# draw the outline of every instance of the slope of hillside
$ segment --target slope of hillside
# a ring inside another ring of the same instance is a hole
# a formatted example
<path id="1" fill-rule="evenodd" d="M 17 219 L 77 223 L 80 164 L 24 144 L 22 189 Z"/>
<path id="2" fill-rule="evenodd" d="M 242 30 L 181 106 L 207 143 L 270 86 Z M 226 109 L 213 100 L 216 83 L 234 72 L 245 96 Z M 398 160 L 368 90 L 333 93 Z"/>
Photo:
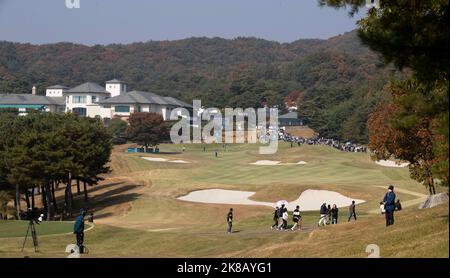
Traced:
<path id="1" fill-rule="evenodd" d="M 218 107 L 259 107 L 265 104 L 283 106 L 285 96 L 294 91 L 300 92 L 302 116 L 310 120 L 310 126 L 325 136 L 341 137 L 348 140 L 365 141 L 367 137 L 367 129 L 365 125 L 368 113 L 377 97 L 376 92 L 382 88 L 388 78 L 388 71 L 377 67 L 378 57 L 362 45 L 353 31 L 327 40 L 300 40 L 290 43 L 281 43 L 253 38 L 238 38 L 231 40 L 219 38 L 192 38 L 174 41 L 153 41 L 142 43 L 87 46 L 69 43 L 38 45 L 0 42 L 0 93 L 29 93 L 32 86 L 36 85 L 40 94 L 44 93 L 46 86 L 57 84 L 72 86 L 88 81 L 100 83 L 117 77 L 127 82 L 130 89 L 146 90 L 165 95 L 176 97 L 189 102 L 193 99 L 201 99 L 204 105 Z M 338 119 L 330 124 L 330 119 Z"/>

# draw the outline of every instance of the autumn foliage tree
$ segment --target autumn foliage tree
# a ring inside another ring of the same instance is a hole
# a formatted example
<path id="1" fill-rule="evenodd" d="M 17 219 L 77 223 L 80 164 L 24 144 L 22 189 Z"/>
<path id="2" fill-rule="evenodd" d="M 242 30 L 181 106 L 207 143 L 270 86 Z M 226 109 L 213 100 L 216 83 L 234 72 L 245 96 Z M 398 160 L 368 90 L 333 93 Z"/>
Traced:
<path id="1" fill-rule="evenodd" d="M 141 112 L 132 114 L 129 119 L 129 125 L 127 129 L 127 136 L 131 141 L 135 142 L 140 145 L 145 147 L 145 151 L 147 151 L 149 147 L 157 146 L 159 144 L 164 140 L 168 138 L 168 130 L 165 123 L 163 118 L 160 114 L 151 112 Z"/>
<path id="2" fill-rule="evenodd" d="M 376 159 L 388 159 L 392 157 L 404 160 L 410 162 L 409 168 L 412 178 L 424 184 L 428 189 L 431 195 L 436 193 L 435 186 L 436 183 L 434 171 L 436 164 L 442 163 L 442 157 L 437 156 L 435 150 L 436 142 L 442 141 L 442 136 L 437 128 L 435 124 L 436 120 L 429 111 L 434 110 L 433 105 L 434 102 L 430 100 L 430 94 L 426 87 L 419 85 L 413 80 L 393 82 L 387 89 L 389 97 L 382 102 L 378 103 L 374 111 L 369 117 L 368 123 L 369 127 L 369 147 L 372 151 Z M 441 185 L 448 185 L 448 174 L 446 175 L 437 175 Z M 410 111 L 416 112 L 411 115 Z"/>
<path id="3" fill-rule="evenodd" d="M 368 9 L 366 17 L 358 21 L 358 35 L 362 42 L 381 55 L 386 65 L 391 64 L 404 74 L 409 75 L 407 79 L 394 80 L 388 90 L 388 98 L 379 103 L 375 111 L 370 117 L 368 122 L 370 131 L 369 145 L 378 158 L 393 156 L 410 162 L 411 177 L 427 185 L 431 193 L 435 193 L 434 185 L 437 183 L 448 187 L 449 157 L 449 112 L 448 108 L 449 76 L 449 27 L 448 23 L 449 13 L 449 2 L 445 0 L 426 1 L 404 0 L 395 1 L 379 1 L 380 7 Z M 351 16 L 366 4 L 366 0 L 318 0 L 320 4 L 338 8 L 351 7 Z"/>

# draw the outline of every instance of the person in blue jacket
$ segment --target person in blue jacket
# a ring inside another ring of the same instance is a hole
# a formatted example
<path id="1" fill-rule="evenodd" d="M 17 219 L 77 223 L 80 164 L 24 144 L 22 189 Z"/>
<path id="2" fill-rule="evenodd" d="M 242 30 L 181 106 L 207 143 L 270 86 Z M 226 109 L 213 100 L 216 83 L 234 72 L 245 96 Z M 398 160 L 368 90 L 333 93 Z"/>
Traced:
<path id="1" fill-rule="evenodd" d="M 385 208 L 386 226 L 389 226 L 394 224 L 394 218 L 395 204 L 396 196 L 394 192 L 394 187 L 395 186 L 391 185 L 388 187 L 388 191 L 385 195 L 383 201 Z"/>
<path id="2" fill-rule="evenodd" d="M 81 208 L 79 216 L 75 219 L 74 230 L 74 234 L 76 234 L 77 246 L 79 247 L 80 253 L 83 253 L 84 231 L 84 223 L 85 211 L 82 209 Z"/>

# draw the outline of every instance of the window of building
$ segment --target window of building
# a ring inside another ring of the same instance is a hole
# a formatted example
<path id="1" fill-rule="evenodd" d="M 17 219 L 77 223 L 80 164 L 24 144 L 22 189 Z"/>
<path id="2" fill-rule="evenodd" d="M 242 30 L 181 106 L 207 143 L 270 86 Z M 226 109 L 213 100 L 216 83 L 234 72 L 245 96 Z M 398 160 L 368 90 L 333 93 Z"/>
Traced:
<path id="1" fill-rule="evenodd" d="M 86 96 L 72 96 L 72 102 L 75 103 L 86 103 Z"/>
<path id="2" fill-rule="evenodd" d="M 81 117 L 86 117 L 87 113 L 87 112 L 86 108 L 74 108 L 73 107 L 72 112 L 75 114 Z"/>
<path id="3" fill-rule="evenodd" d="M 130 107 L 128 106 L 115 106 L 115 112 L 124 113 L 129 113 L 130 111 Z"/>
<path id="4" fill-rule="evenodd" d="M 137 112 L 141 112 L 141 106 L 139 104 L 137 107 Z"/>
<path id="5" fill-rule="evenodd" d="M 96 103 L 98 101 L 98 97 L 96 96 L 92 96 L 92 103 Z"/>

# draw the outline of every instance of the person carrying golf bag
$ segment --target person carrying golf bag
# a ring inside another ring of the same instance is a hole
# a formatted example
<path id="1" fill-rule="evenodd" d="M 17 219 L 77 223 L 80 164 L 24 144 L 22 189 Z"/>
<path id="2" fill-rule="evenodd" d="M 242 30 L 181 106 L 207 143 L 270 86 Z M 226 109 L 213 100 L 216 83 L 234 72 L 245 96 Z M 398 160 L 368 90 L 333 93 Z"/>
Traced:
<path id="1" fill-rule="evenodd" d="M 84 248 L 83 244 L 84 240 L 84 221 L 85 211 L 82 209 L 80 212 L 79 216 L 75 219 L 74 230 L 74 234 L 76 234 L 76 237 L 77 245 L 79 249 L 79 253 L 82 254 L 84 253 Z"/>

